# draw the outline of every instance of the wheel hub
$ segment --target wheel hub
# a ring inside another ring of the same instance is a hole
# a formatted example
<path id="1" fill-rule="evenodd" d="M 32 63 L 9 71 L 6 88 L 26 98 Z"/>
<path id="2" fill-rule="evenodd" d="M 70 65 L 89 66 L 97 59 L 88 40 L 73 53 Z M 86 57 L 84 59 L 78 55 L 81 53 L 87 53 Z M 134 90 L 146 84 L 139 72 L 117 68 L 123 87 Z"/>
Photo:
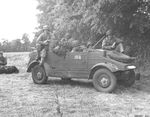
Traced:
<path id="1" fill-rule="evenodd" d="M 100 81 L 100 82 L 103 88 L 104 87 L 108 87 L 110 84 L 109 79 L 105 77 L 102 77 Z"/>
<path id="2" fill-rule="evenodd" d="M 39 72 L 37 74 L 37 79 L 40 79 L 38 80 L 42 79 L 42 74 L 43 73 Z"/>

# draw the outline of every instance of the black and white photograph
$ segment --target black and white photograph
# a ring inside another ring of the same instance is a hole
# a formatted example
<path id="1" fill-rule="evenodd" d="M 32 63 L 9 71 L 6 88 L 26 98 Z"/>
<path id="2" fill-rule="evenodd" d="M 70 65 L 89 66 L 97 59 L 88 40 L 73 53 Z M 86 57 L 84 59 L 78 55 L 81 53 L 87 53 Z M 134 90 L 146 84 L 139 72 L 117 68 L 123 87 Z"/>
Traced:
<path id="1" fill-rule="evenodd" d="M 0 0 L 0 117 L 150 117 L 150 0 Z"/>

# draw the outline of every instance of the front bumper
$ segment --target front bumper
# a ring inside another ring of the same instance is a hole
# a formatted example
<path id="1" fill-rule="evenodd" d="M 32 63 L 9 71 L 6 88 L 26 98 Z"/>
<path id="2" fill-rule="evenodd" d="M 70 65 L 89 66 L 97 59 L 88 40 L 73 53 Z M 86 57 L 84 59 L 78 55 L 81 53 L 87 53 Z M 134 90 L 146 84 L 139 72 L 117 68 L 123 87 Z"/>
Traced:
<path id="1" fill-rule="evenodd" d="M 130 76 L 131 71 L 133 71 L 134 73 L 132 74 L 133 76 L 131 77 L 135 77 L 135 80 L 140 80 L 141 75 L 139 74 L 141 73 L 135 73 L 135 72 L 134 70 L 128 70 L 124 71 L 120 71 L 115 73 L 115 76 L 119 79 L 117 80 L 121 80 L 128 79 Z"/>

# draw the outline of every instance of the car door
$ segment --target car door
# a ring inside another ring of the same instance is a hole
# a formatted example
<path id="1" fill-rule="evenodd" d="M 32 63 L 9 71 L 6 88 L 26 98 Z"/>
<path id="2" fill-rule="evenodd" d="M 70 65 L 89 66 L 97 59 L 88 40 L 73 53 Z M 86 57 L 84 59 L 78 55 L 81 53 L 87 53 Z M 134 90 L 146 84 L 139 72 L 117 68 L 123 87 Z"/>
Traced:
<path id="1" fill-rule="evenodd" d="M 54 75 L 54 76 L 67 77 L 68 71 L 68 67 L 65 55 L 64 56 L 60 56 L 50 51 L 49 52 L 46 60 L 46 64 L 47 62 L 48 64 L 52 70 Z"/>
<path id="2" fill-rule="evenodd" d="M 70 52 L 66 55 L 66 59 L 68 67 L 69 72 L 68 72 L 71 77 L 82 78 L 87 78 L 88 76 L 88 52 Z"/>

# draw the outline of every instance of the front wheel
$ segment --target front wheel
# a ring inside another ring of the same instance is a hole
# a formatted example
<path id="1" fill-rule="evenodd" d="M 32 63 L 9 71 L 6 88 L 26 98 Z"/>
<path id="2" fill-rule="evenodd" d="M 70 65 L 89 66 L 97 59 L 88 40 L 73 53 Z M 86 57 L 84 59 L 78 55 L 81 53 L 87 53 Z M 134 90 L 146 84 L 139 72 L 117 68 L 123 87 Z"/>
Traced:
<path id="1" fill-rule="evenodd" d="M 39 84 L 43 84 L 47 82 L 48 77 L 46 75 L 45 71 L 43 67 L 39 65 L 36 65 L 32 70 L 32 78 L 34 82 L 34 83 Z"/>
<path id="2" fill-rule="evenodd" d="M 100 69 L 96 71 L 93 76 L 93 84 L 96 90 L 98 90 L 98 91 L 107 93 L 111 92 L 115 89 L 117 82 L 116 78 L 112 72 L 106 69 Z"/>

